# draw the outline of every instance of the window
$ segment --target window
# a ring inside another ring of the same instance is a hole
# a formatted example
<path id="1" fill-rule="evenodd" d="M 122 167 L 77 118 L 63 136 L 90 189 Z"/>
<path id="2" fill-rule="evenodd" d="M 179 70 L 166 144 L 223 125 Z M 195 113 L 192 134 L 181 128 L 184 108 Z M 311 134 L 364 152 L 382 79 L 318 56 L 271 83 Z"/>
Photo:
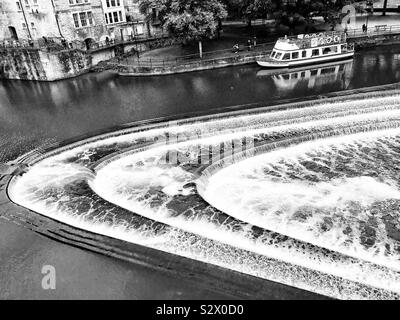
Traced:
<path id="1" fill-rule="evenodd" d="M 91 1 L 89 0 L 69 0 L 69 4 L 72 5 L 76 5 L 89 3 Z"/>
<path id="2" fill-rule="evenodd" d="M 107 24 L 111 24 L 121 22 L 125 21 L 124 20 L 122 13 L 122 11 L 115 11 L 107 13 L 106 14 L 106 22 Z"/>
<path id="3" fill-rule="evenodd" d="M 278 52 L 276 56 L 276 59 L 280 59 L 282 57 L 282 53 L 280 53 Z"/>
<path id="4" fill-rule="evenodd" d="M 274 58 L 276 54 L 276 51 L 272 51 L 271 56 L 271 58 Z"/>
<path id="5" fill-rule="evenodd" d="M 92 12 L 90 11 L 84 11 L 86 12 L 73 13 L 73 17 L 74 23 L 75 28 L 85 27 L 92 26 L 94 25 L 94 21 Z"/>
<path id="6" fill-rule="evenodd" d="M 120 7 L 121 5 L 121 0 L 106 0 L 106 6 L 107 8 L 114 7 Z"/>
<path id="7" fill-rule="evenodd" d="M 323 49 L 323 54 L 325 55 L 335 53 L 339 52 L 338 51 L 338 50 L 337 46 L 333 46 L 331 47 L 327 47 Z"/>
<path id="8" fill-rule="evenodd" d="M 307 56 L 307 51 L 303 50 L 305 51 L 302 51 L 302 58 L 306 58 Z"/>
<path id="9" fill-rule="evenodd" d="M 93 16 L 91 11 L 88 11 L 87 14 L 88 21 L 89 25 L 94 25 L 93 20 Z"/>
<path id="10" fill-rule="evenodd" d="M 311 76 L 315 76 L 318 75 L 318 69 L 314 69 L 316 70 L 313 70 L 310 72 Z"/>
<path id="11" fill-rule="evenodd" d="M 301 73 L 301 78 L 305 78 L 306 74 L 306 72 L 304 71 L 302 72 Z"/>
<path id="12" fill-rule="evenodd" d="M 319 49 L 316 49 L 312 50 L 312 57 L 317 56 L 319 56 L 320 52 L 319 54 Z"/>
<path id="13" fill-rule="evenodd" d="M 299 57 L 299 52 L 296 52 L 292 53 L 292 59 L 298 59 Z"/>
<path id="14" fill-rule="evenodd" d="M 74 24 L 75 28 L 79 28 L 80 27 L 78 18 L 78 14 L 76 13 L 73 14 Z"/>
<path id="15" fill-rule="evenodd" d="M 80 12 L 82 13 L 79 13 L 81 25 L 83 27 L 87 26 L 87 17 L 85 12 Z"/>
<path id="16" fill-rule="evenodd" d="M 291 54 L 287 53 L 283 56 L 283 60 L 289 60 L 290 59 L 290 55 Z"/>

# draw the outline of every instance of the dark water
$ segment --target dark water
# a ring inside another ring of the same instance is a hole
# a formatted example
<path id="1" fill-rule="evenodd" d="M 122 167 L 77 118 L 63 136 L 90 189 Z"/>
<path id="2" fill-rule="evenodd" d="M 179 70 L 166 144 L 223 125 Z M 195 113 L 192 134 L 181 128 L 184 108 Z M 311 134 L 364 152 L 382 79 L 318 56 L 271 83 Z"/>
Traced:
<path id="1" fill-rule="evenodd" d="M 358 53 L 352 62 L 345 62 L 299 70 L 293 70 L 271 75 L 255 66 L 246 66 L 172 76 L 141 78 L 126 78 L 108 74 L 91 74 L 69 80 L 52 83 L 39 83 L 16 81 L 0 81 L 0 161 L 9 161 L 26 152 L 49 142 L 59 141 L 95 132 L 134 121 L 193 112 L 205 112 L 220 108 L 255 103 L 269 103 L 282 99 L 295 98 L 337 91 L 400 82 L 400 46 Z M 177 281 L 161 275 L 157 275 L 125 263 L 62 245 L 40 237 L 16 226 L 0 222 L 0 298 L 49 298 L 148 298 L 152 297 L 167 298 L 219 298 L 224 297 L 189 284 Z M 40 267 L 43 263 L 55 265 L 60 272 L 61 283 L 56 292 L 44 292 L 40 286 Z"/>
<path id="2" fill-rule="evenodd" d="M 142 78 L 130 78 L 120 77 L 110 74 L 91 74 L 69 80 L 52 83 L 38 83 L 18 81 L 0 81 L 0 146 L 3 150 L 0 156 L 0 161 L 8 160 L 49 140 L 62 140 L 134 121 L 191 112 L 205 112 L 212 109 L 251 103 L 268 103 L 282 99 L 321 94 L 335 91 L 400 82 L 400 46 L 358 53 L 352 62 L 331 65 L 322 67 L 314 66 L 308 69 L 271 75 L 254 65 L 169 76 Z"/>

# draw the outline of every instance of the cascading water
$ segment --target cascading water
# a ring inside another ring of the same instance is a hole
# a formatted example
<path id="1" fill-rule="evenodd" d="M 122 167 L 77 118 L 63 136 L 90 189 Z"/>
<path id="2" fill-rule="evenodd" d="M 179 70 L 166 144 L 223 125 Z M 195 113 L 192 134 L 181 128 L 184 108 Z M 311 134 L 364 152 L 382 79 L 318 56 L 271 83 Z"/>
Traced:
<path id="1" fill-rule="evenodd" d="M 273 110 L 257 110 L 135 128 L 98 137 L 56 150 L 38 159 L 27 174 L 11 183 L 9 189 L 10 198 L 19 205 L 79 228 L 239 271 L 337 298 L 400 298 L 400 226 L 398 222 L 400 198 L 399 172 L 400 157 L 400 96 L 396 91 L 384 94 L 372 94 L 360 97 L 302 104 L 295 108 L 280 107 Z"/>

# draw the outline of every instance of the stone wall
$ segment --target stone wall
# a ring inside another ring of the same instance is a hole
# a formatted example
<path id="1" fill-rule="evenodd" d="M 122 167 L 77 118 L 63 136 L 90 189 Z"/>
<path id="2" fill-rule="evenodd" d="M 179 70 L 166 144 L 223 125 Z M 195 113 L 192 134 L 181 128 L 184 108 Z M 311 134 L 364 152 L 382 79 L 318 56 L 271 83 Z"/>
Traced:
<path id="1" fill-rule="evenodd" d="M 84 52 L 79 50 L 72 50 L 56 52 L 48 52 L 35 49 L 0 49 L 0 78 L 43 81 L 51 81 L 73 77 L 88 71 L 92 65 L 92 58 Z"/>
<path id="2" fill-rule="evenodd" d="M 206 60 L 199 60 L 191 62 L 174 63 L 170 63 L 154 65 L 130 65 L 116 64 L 112 65 L 114 70 L 118 72 L 119 75 L 124 76 L 144 76 L 165 75 L 182 73 L 214 69 L 256 63 L 257 59 L 268 57 L 270 53 L 261 54 L 259 53 L 254 55 L 247 55 L 243 56 L 239 55 L 230 57 Z"/>
<path id="3" fill-rule="evenodd" d="M 367 48 L 386 45 L 393 45 L 400 44 L 400 35 L 379 35 L 381 36 L 369 37 L 365 37 L 354 39 L 350 39 L 349 41 L 355 44 L 356 51 L 358 49 Z"/>

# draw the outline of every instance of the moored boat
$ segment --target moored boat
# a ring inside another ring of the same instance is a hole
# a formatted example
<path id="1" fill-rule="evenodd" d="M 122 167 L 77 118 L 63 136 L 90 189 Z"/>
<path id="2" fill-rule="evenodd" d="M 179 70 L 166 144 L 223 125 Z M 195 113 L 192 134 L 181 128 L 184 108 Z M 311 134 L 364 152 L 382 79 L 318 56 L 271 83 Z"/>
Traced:
<path id="1" fill-rule="evenodd" d="M 257 62 L 260 66 L 268 68 L 287 68 L 311 64 L 320 63 L 351 58 L 354 54 L 354 45 L 350 43 L 347 43 L 347 35 L 343 32 L 326 32 L 324 33 L 320 33 L 301 35 L 294 37 L 287 37 L 278 39 L 272 52 L 271 53 L 269 58 L 257 60 Z"/>

